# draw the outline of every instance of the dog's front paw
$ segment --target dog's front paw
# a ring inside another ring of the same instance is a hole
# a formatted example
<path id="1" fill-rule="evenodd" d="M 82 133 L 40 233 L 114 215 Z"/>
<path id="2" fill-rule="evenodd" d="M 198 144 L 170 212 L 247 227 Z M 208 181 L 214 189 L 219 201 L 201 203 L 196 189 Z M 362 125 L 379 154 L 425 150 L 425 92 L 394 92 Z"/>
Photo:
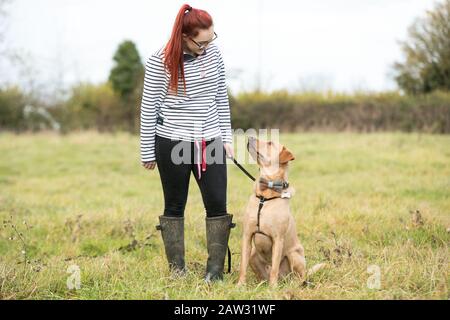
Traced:
<path id="1" fill-rule="evenodd" d="M 244 287 L 246 285 L 246 281 L 241 279 L 240 279 L 237 284 L 237 287 Z"/>
<path id="2" fill-rule="evenodd" d="M 276 279 L 270 279 L 269 282 L 269 286 L 273 289 L 278 287 L 278 280 Z"/>

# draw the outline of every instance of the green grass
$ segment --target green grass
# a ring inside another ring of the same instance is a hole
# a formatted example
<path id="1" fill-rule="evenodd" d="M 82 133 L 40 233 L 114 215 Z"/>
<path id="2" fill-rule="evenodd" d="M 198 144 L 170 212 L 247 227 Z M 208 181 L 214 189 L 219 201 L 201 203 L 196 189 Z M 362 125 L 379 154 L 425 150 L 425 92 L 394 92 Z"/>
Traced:
<path id="1" fill-rule="evenodd" d="M 290 165 L 289 180 L 297 191 L 290 203 L 295 216 L 299 238 L 304 246 L 308 265 L 327 261 L 328 267 L 314 274 L 304 286 L 292 278 L 283 279 L 277 288 L 271 288 L 264 282 L 259 284 L 250 270 L 248 287 L 236 288 L 244 207 L 252 190 L 252 183 L 233 163 L 229 164 L 228 207 L 238 225 L 231 233 L 230 245 L 234 254 L 232 274 L 226 274 L 224 282 L 207 285 L 202 280 L 207 256 L 205 239 L 204 210 L 199 190 L 192 176 L 186 212 L 186 260 L 191 273 L 184 279 L 173 280 L 169 276 L 161 237 L 155 226 L 163 209 L 163 195 L 157 169 L 148 172 L 140 166 L 138 137 L 122 133 L 111 135 L 86 132 L 62 136 L 47 133 L 15 135 L 10 133 L 0 133 L 0 221 L 11 219 L 25 239 L 27 263 L 23 263 L 24 257 L 20 240 L 8 240 L 15 233 L 9 223 L 0 229 L 0 299 L 13 299 L 280 299 L 449 299 L 450 181 L 450 136 L 387 133 L 367 134 L 284 134 L 280 139 L 297 157 Z M 69 290 L 66 285 L 68 266 L 78 265 L 81 272 L 81 289 Z M 381 272 L 381 289 L 368 289 L 369 265 L 378 265 Z M 414 224 L 410 211 L 419 210 L 423 218 L 423 225 Z M 246 168 L 256 174 L 256 166 L 247 164 Z"/>

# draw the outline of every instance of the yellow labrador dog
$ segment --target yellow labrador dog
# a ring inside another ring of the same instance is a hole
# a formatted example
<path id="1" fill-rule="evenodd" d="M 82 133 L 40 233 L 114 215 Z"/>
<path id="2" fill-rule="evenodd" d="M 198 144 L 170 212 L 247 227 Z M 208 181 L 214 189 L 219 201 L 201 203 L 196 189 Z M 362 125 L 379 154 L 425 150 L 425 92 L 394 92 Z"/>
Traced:
<path id="1" fill-rule="evenodd" d="M 306 262 L 303 248 L 297 237 L 295 221 L 290 211 L 289 201 L 294 194 L 294 189 L 288 185 L 288 163 L 296 158 L 291 151 L 284 146 L 275 142 L 259 140 L 250 136 L 247 146 L 248 151 L 258 164 L 261 172 L 255 182 L 253 193 L 250 197 L 246 210 L 243 223 L 243 233 L 240 270 L 238 285 L 243 285 L 246 281 L 246 274 L 249 264 L 259 280 L 268 280 L 271 286 L 276 285 L 279 278 L 283 277 L 292 272 L 302 279 L 306 276 Z"/>

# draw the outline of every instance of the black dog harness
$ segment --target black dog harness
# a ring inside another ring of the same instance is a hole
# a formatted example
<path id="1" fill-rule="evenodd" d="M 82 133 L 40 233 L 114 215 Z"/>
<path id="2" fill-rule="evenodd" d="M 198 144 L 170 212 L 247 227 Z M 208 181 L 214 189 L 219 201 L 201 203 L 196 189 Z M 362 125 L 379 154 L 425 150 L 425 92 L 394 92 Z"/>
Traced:
<path id="1" fill-rule="evenodd" d="M 261 210 L 266 200 L 267 201 L 272 200 L 276 198 L 282 198 L 278 196 L 275 196 L 270 198 L 266 198 L 262 196 L 259 196 L 255 195 L 256 197 L 260 199 L 259 204 L 257 215 L 257 231 L 255 231 L 252 235 L 252 239 L 256 233 L 259 233 L 264 235 L 268 237 L 270 237 L 270 236 L 260 230 L 260 220 Z"/>
<path id="2" fill-rule="evenodd" d="M 265 202 L 278 198 L 290 198 L 290 193 L 288 197 L 283 194 L 283 190 L 289 187 L 289 183 L 287 181 L 279 180 L 268 180 L 262 177 L 260 177 L 259 181 L 260 185 L 261 185 L 267 189 L 271 189 L 277 192 L 281 193 L 281 195 L 268 198 L 266 198 L 261 195 L 254 195 L 260 200 L 259 203 L 257 215 L 257 229 L 252 235 L 253 240 L 256 233 L 262 234 L 270 238 L 270 236 L 263 232 L 260 228 L 260 221 L 261 211 L 263 206 Z"/>

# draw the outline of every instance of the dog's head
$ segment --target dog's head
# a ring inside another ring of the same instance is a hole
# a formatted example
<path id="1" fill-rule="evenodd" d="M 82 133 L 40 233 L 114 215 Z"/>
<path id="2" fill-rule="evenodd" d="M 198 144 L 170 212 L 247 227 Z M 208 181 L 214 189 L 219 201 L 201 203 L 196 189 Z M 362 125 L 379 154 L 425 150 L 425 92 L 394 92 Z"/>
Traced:
<path id="1" fill-rule="evenodd" d="M 274 167 L 283 166 L 287 165 L 289 161 L 294 160 L 295 158 L 292 152 L 283 145 L 273 141 L 266 141 L 258 139 L 253 137 L 249 137 L 248 140 L 247 148 L 249 152 L 252 157 L 258 164 L 261 168 L 270 167 Z"/>

